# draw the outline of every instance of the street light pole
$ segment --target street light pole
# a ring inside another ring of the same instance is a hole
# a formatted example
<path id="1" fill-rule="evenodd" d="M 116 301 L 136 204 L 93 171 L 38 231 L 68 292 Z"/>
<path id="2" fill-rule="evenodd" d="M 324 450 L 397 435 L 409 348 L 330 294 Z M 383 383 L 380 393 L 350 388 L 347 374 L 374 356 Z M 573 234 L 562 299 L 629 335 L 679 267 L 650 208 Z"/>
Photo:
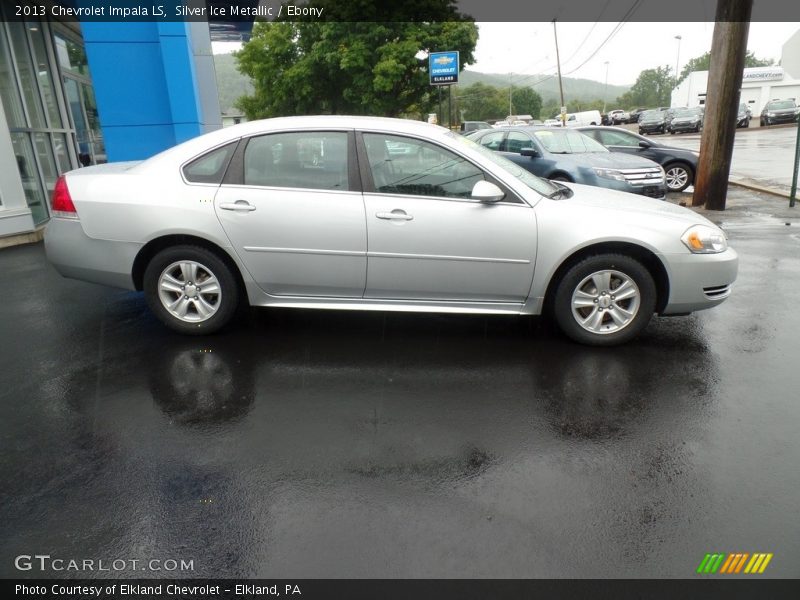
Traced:
<path id="1" fill-rule="evenodd" d="M 563 88 L 561 73 L 560 59 L 557 36 L 556 21 L 554 18 L 553 22 L 556 53 L 558 74 L 561 107 L 560 118 L 562 127 L 566 127 L 566 119 Z"/>
<path id="2" fill-rule="evenodd" d="M 605 115 L 606 111 L 607 95 L 608 77 L 609 61 L 605 61 L 604 63 L 606 67 L 605 80 L 604 95 L 603 102 L 603 112 Z"/>
<path id="3" fill-rule="evenodd" d="M 677 51 L 676 63 L 675 76 L 675 84 L 677 88 L 679 76 L 679 66 L 680 48 L 682 37 L 681 35 L 677 35 L 673 38 L 678 40 Z"/>

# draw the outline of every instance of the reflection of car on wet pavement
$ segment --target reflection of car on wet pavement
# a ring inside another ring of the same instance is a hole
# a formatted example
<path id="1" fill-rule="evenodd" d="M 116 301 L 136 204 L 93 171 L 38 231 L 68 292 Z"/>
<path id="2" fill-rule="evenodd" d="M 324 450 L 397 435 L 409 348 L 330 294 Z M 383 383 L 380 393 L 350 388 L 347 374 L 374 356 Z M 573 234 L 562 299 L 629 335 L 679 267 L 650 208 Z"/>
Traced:
<path id="1" fill-rule="evenodd" d="M 574 341 L 606 346 L 631 340 L 645 328 L 654 314 L 684 314 L 718 305 L 729 296 L 739 261 L 719 227 L 690 210 L 631 194 L 545 180 L 461 135 L 425 123 L 360 117 L 303 117 L 250 122 L 201 136 L 140 163 L 119 163 L 77 170 L 60 177 L 53 196 L 53 217 L 46 231 L 48 259 L 66 276 L 144 292 L 150 307 L 163 322 L 177 331 L 193 334 L 217 331 L 230 321 L 242 300 L 256 306 L 539 315 L 549 306 L 562 330 Z M 624 188 L 635 187 L 630 178 L 641 176 L 645 193 L 653 170 L 663 187 L 663 169 L 644 159 L 613 154 L 580 132 L 540 129 L 533 132 L 568 145 L 546 145 L 550 155 L 567 154 L 574 138 L 596 148 L 591 175 Z M 626 162 L 653 164 L 650 170 L 617 168 Z"/>

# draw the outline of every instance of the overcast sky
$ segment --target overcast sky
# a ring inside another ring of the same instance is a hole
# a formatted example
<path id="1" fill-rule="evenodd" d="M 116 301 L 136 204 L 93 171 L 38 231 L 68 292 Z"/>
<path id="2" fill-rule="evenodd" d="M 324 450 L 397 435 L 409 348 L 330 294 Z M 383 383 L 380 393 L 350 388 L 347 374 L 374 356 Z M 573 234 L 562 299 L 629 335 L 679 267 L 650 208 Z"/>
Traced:
<path id="1" fill-rule="evenodd" d="M 620 29 L 618 23 L 558 23 L 559 47 L 562 65 L 562 75 L 604 81 L 608 62 L 608 83 L 613 84 L 632 84 L 642 70 L 667 65 L 673 70 L 679 57 L 681 69 L 686 61 L 710 50 L 714 23 L 626 23 Z M 479 23 L 479 39 L 475 53 L 475 62 L 468 69 L 487 73 L 550 74 L 556 71 L 555 49 L 552 23 L 527 22 L 523 23 Z M 800 23 L 750 23 L 748 46 L 759 58 L 780 59 L 782 46 L 800 27 Z M 213 43 L 215 53 L 230 52 L 238 48 L 239 44 Z M 679 56 L 679 41 L 674 38 L 681 35 Z"/>

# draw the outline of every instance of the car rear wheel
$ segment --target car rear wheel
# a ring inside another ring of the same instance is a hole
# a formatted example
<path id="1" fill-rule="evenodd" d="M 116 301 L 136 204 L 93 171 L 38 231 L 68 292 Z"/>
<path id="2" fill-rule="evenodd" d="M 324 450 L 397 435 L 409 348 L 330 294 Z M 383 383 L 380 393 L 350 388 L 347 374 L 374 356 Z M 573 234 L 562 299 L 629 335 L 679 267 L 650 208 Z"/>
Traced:
<path id="1" fill-rule="evenodd" d="M 669 191 L 674 192 L 680 192 L 686 189 L 693 181 L 693 173 L 691 168 L 687 165 L 683 163 L 674 163 L 665 167 L 665 180 Z"/>
<path id="2" fill-rule="evenodd" d="M 217 331 L 226 325 L 234 315 L 239 302 L 239 291 L 236 280 L 230 268 L 213 252 L 199 246 L 177 246 L 160 251 L 149 263 L 144 275 L 144 291 L 149 307 L 162 322 L 173 330 L 186 334 L 205 334 Z"/>
<path id="3" fill-rule="evenodd" d="M 656 288 L 652 276 L 640 262 L 628 256 L 619 254 L 602 254 L 587 257 L 571 267 L 558 283 L 553 300 L 554 316 L 561 330 L 574 341 L 588 345 L 607 346 L 624 343 L 636 337 L 648 324 L 655 309 L 656 299 Z"/>

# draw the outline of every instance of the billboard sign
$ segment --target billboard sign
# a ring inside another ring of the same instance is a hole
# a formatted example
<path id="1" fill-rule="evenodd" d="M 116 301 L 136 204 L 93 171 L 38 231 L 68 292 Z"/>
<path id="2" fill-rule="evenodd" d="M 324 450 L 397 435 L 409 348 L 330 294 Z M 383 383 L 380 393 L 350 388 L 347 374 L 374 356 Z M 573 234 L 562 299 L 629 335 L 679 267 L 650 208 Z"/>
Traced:
<path id="1" fill-rule="evenodd" d="M 431 85 L 450 85 L 458 83 L 459 65 L 459 51 L 449 51 L 447 52 L 434 52 L 429 55 L 429 76 Z"/>

